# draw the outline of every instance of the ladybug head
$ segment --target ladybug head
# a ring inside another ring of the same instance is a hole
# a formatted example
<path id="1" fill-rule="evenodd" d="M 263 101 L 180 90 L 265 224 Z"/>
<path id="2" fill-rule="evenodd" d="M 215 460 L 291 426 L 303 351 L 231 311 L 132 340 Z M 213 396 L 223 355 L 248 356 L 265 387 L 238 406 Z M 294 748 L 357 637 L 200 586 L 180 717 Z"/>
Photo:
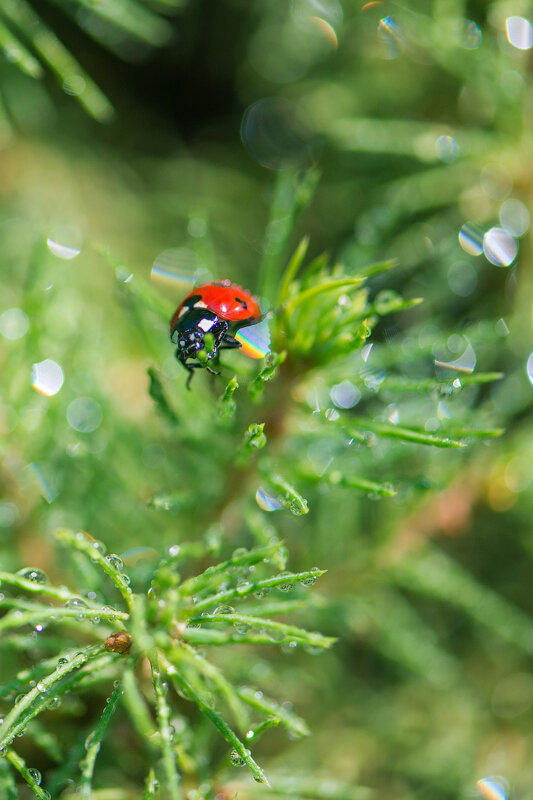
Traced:
<path id="1" fill-rule="evenodd" d="M 220 337 L 228 328 L 228 324 L 214 313 L 204 308 L 193 308 L 186 311 L 177 321 L 171 333 L 171 341 L 177 345 L 179 355 L 182 360 L 189 358 L 196 358 L 199 351 L 205 348 L 205 334 L 211 334 L 214 338 L 214 346 L 208 356 L 211 359 L 217 356 L 217 348 Z"/>

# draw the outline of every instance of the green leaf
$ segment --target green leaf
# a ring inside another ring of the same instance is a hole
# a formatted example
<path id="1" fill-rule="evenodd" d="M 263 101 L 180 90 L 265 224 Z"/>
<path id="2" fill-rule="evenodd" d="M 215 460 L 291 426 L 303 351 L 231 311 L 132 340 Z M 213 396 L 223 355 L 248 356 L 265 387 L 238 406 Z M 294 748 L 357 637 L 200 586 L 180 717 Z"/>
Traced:
<path id="1" fill-rule="evenodd" d="M 297 737 L 302 737 L 310 735 L 310 731 L 304 720 L 302 719 L 291 710 L 264 695 L 263 692 L 255 690 L 249 687 L 243 686 L 238 691 L 239 697 L 252 707 L 264 714 L 275 718 L 292 734 Z"/>
<path id="2" fill-rule="evenodd" d="M 103 645 L 92 645 L 81 650 L 65 664 L 61 664 L 51 673 L 38 682 L 35 687 L 20 698 L 6 715 L 0 727 L 0 750 L 10 744 L 17 735 L 23 732 L 29 721 L 47 707 L 50 700 L 50 694 L 62 681 L 70 673 L 86 664 L 87 662 L 96 658 L 104 652 Z"/>
<path id="3" fill-rule="evenodd" d="M 59 79 L 63 85 L 69 87 L 75 81 L 75 96 L 79 103 L 85 108 L 88 113 L 100 122 L 107 122 L 113 114 L 113 109 L 109 101 L 76 60 L 64 46 L 51 29 L 47 27 L 26 0 L 2 0 L 1 12 L 12 25 L 20 29 L 29 38 L 34 49 L 49 66 Z"/>
<path id="4" fill-rule="evenodd" d="M 78 791 L 81 797 L 85 800 L 89 800 L 92 795 L 92 781 L 96 759 L 100 750 L 102 740 L 123 693 L 122 685 L 118 684 L 114 689 L 106 704 L 96 727 L 89 735 L 85 742 L 86 755 L 80 764 L 81 775 L 78 787 Z"/>
<path id="5" fill-rule="evenodd" d="M 153 768 L 151 768 L 146 778 L 145 785 L 145 789 L 143 797 L 143 800 L 151 800 L 159 795 L 159 783 L 155 776 Z"/>
<path id="6" fill-rule="evenodd" d="M 214 613 L 207 616 L 195 616 L 190 619 L 190 624 L 209 625 L 220 622 L 226 623 L 234 626 L 240 636 L 245 636 L 248 631 L 258 630 L 262 633 L 266 632 L 267 636 L 276 644 L 286 642 L 294 641 L 300 644 L 321 649 L 329 649 L 337 640 L 333 637 L 327 637 L 315 632 L 311 632 L 294 626 L 258 617 L 253 617 L 245 614 L 235 613 L 228 614 L 220 613 Z M 238 640 L 232 636 L 232 641 Z"/>
<path id="7" fill-rule="evenodd" d="M 265 774 L 261 768 L 255 761 L 248 750 L 219 714 L 210 707 L 192 686 L 181 674 L 179 668 L 180 650 L 172 650 L 167 657 L 161 658 L 166 674 L 179 693 L 184 691 L 200 709 L 211 721 L 230 745 L 234 748 L 238 755 L 251 772 L 255 780 L 259 783 L 269 784 Z"/>
<path id="8" fill-rule="evenodd" d="M 395 259 L 391 259 L 383 261 L 372 263 L 359 269 L 355 270 L 358 275 L 365 278 L 373 277 L 375 275 L 388 271 L 397 267 L 399 262 Z"/>
<path id="9" fill-rule="evenodd" d="M 187 507 L 188 503 L 186 498 L 181 493 L 176 492 L 172 493 L 166 493 L 158 494 L 149 499 L 147 503 L 148 506 L 157 510 L 162 510 L 174 513 L 182 509 Z"/>
<path id="10" fill-rule="evenodd" d="M 133 605 L 133 595 L 128 583 L 124 580 L 125 576 L 118 571 L 113 565 L 112 560 L 108 557 L 104 556 L 96 541 L 90 535 L 83 531 L 75 532 L 68 529 L 60 529 L 55 532 L 55 537 L 65 545 L 84 554 L 92 562 L 100 567 L 119 591 L 125 601 L 128 608 L 131 612 Z"/>
<path id="11" fill-rule="evenodd" d="M 39 782 L 36 781 L 32 770 L 28 768 L 24 759 L 13 750 L 9 749 L 5 754 L 5 757 L 19 773 L 31 789 L 35 797 L 39 800 L 50 800 L 50 794 L 41 787 Z"/>
<path id="12" fill-rule="evenodd" d="M 138 682 L 132 669 L 128 667 L 122 672 L 123 699 L 123 703 L 138 734 L 145 743 L 150 743 L 154 728 L 154 724 L 152 718 L 145 700 L 139 689 Z"/>
<path id="13" fill-rule="evenodd" d="M 240 697 L 237 691 L 225 677 L 223 673 L 217 666 L 206 659 L 197 651 L 183 642 L 182 647 L 182 655 L 188 659 L 189 663 L 195 670 L 199 671 L 209 680 L 212 685 L 226 701 L 232 713 L 235 722 L 240 730 L 244 732 L 248 729 L 249 723 L 249 714 Z"/>
<path id="14" fill-rule="evenodd" d="M 224 419 L 230 419 L 236 414 L 237 406 L 233 396 L 236 391 L 239 387 L 236 376 L 234 376 L 228 383 L 223 394 L 218 401 L 218 409 L 220 416 Z"/>
<path id="15" fill-rule="evenodd" d="M 310 471 L 304 467 L 300 467 L 299 474 L 306 479 L 318 483 L 325 483 L 330 485 L 356 489 L 367 493 L 371 495 L 376 495 L 388 497 L 393 496 L 397 493 L 394 488 L 390 483 L 379 483 L 359 476 L 347 475 L 336 470 L 320 475 Z"/>
<path id="16" fill-rule="evenodd" d="M 128 619 L 128 614 L 116 610 L 108 611 L 102 606 L 89 608 L 83 607 L 58 608 L 25 602 L 19 599 L 6 598 L 0 601 L 0 607 L 13 607 L 12 611 L 0 619 L 0 632 L 29 625 L 34 626 L 41 623 L 45 620 L 56 624 L 72 624 L 82 620 L 88 622 L 103 619 L 107 621 L 124 621 Z"/>
<path id="17" fill-rule="evenodd" d="M 276 368 L 285 361 L 287 354 L 285 350 L 280 353 L 269 352 L 265 360 L 265 366 L 248 386 L 248 391 L 253 402 L 258 402 L 264 390 L 264 383 L 271 380 L 275 376 Z"/>
<path id="18" fill-rule="evenodd" d="M 264 432 L 264 427 L 265 423 L 251 423 L 244 435 L 245 447 L 251 454 L 256 450 L 261 449 L 267 444 L 267 438 Z"/>
<path id="19" fill-rule="evenodd" d="M 0 20 L 0 47 L 3 51 L 7 61 L 15 64 L 25 73 L 34 78 L 41 78 L 43 74 L 42 66 L 5 25 Z"/>
<path id="20" fill-rule="evenodd" d="M 347 427 L 350 429 L 369 431 L 385 438 L 390 438 L 410 443 L 446 448 L 464 447 L 466 443 L 447 438 L 443 438 L 411 429 L 390 424 L 352 416 Z"/>
<path id="21" fill-rule="evenodd" d="M 263 247 L 263 255 L 260 265 L 259 293 L 274 304 L 281 270 L 286 255 L 288 244 L 298 218 L 305 207 L 310 203 L 319 179 L 319 172 L 312 167 L 302 175 L 290 170 L 280 170 L 277 175 L 274 199 L 271 205 L 266 237 Z"/>
<path id="22" fill-rule="evenodd" d="M 7 764 L 6 760 L 0 757 L 0 797 L 4 798 L 4 800 L 19 800 L 19 796 L 16 784 L 12 773 Z"/>
<path id="23" fill-rule="evenodd" d="M 155 14 L 140 4 L 131 0 L 115 0 L 111 3 L 100 3 L 93 0 L 77 0 L 78 3 L 108 22 L 143 41 L 153 46 L 163 45 L 170 37 L 172 33 L 172 28 L 169 22 Z"/>
<path id="24" fill-rule="evenodd" d="M 309 241 L 309 237 L 305 236 L 299 243 L 288 263 L 282 278 L 278 295 L 277 305 L 281 306 L 288 297 L 291 284 L 295 278 L 302 264 L 308 249 Z"/>
<path id="25" fill-rule="evenodd" d="M 49 597 L 64 602 L 71 600 L 78 599 L 78 595 L 73 593 L 65 587 L 58 587 L 45 583 L 40 583 L 25 579 L 18 575 L 0 571 L 0 582 L 4 583 L 32 594 L 42 595 L 44 597 Z M 90 601 L 86 601 L 88 605 L 91 605 Z"/>
<path id="26" fill-rule="evenodd" d="M 449 388 L 450 392 L 454 390 L 453 383 L 455 379 L 439 380 L 431 378 L 412 379 L 403 376 L 387 375 L 383 382 L 383 387 L 389 391 L 400 392 L 411 392 L 415 393 L 428 392 L 445 388 Z M 480 373 L 468 375 L 461 375 L 460 380 L 461 386 L 475 385 L 493 382 L 504 378 L 503 373 L 492 372 L 490 373 Z"/>
<path id="27" fill-rule="evenodd" d="M 250 550 L 237 551 L 232 558 L 218 564 L 209 567 L 201 574 L 189 579 L 181 584 L 179 591 L 182 596 L 193 595 L 197 596 L 207 586 L 211 591 L 215 591 L 218 585 L 225 582 L 230 571 L 236 568 L 250 567 L 274 558 L 283 546 L 282 542 L 277 541 L 264 547 Z"/>
<path id="28" fill-rule="evenodd" d="M 290 586 L 302 583 L 309 585 L 313 583 L 327 571 L 314 569 L 298 573 L 286 573 L 252 583 L 237 586 L 230 589 L 219 592 L 215 595 L 203 599 L 194 604 L 194 612 L 202 611 L 215 605 L 219 605 L 224 604 L 234 599 L 241 598 L 281 586 Z"/>
<path id="29" fill-rule="evenodd" d="M 307 500 L 287 481 L 281 475 L 272 473 L 263 468 L 263 474 L 270 487 L 271 487 L 279 493 L 279 499 L 283 506 L 289 510 L 293 515 L 298 516 L 307 514 L 309 510 Z"/>
<path id="30" fill-rule="evenodd" d="M 173 746 L 173 736 L 170 721 L 170 709 L 167 699 L 167 690 L 162 681 L 159 664 L 159 660 L 155 654 L 152 657 L 152 678 L 155 695 L 156 708 L 160 737 L 160 741 L 163 758 L 163 765 L 165 773 L 168 795 L 170 800 L 182 800 L 180 788 L 180 778 L 176 766 L 176 759 Z"/>
<path id="31" fill-rule="evenodd" d="M 294 312 L 297 307 L 315 302 L 317 297 L 325 293 L 345 289 L 359 288 L 364 281 L 364 278 L 358 277 L 345 277 L 345 278 L 323 282 L 304 290 L 286 302 L 284 306 L 284 313 L 288 315 Z"/>

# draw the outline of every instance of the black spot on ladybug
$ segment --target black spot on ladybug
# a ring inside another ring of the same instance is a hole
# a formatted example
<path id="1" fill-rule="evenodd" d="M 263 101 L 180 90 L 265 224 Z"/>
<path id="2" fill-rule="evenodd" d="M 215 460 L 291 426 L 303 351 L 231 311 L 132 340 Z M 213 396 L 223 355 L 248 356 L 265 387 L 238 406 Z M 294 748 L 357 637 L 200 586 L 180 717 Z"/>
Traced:
<path id="1" fill-rule="evenodd" d="M 237 297 L 235 297 L 236 302 L 240 303 L 243 307 L 245 309 L 249 308 L 248 307 L 246 301 L 243 300 Z"/>
<path id="2" fill-rule="evenodd" d="M 184 305 L 190 308 L 194 307 L 194 306 L 197 302 L 202 300 L 202 296 L 200 295 L 193 295 L 185 300 Z"/>

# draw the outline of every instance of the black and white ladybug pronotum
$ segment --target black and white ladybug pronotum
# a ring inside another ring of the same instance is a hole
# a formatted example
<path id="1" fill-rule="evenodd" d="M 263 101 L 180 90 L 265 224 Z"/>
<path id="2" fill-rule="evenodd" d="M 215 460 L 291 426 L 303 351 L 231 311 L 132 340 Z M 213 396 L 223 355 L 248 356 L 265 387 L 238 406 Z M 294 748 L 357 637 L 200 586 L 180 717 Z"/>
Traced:
<path id="1" fill-rule="evenodd" d="M 261 312 L 257 302 L 250 293 L 226 279 L 197 287 L 186 296 L 175 311 L 170 323 L 170 335 L 172 342 L 177 345 L 176 357 L 190 374 L 186 384 L 188 388 L 195 368 L 206 367 L 209 372 L 217 374 L 208 364 L 198 359 L 198 351 L 206 349 L 204 341 L 206 334 L 210 334 L 213 342 L 212 348 L 206 352 L 207 360 L 217 364 L 219 350 L 241 348 L 241 343 L 234 337 L 240 328 L 254 324 L 261 319 Z"/>

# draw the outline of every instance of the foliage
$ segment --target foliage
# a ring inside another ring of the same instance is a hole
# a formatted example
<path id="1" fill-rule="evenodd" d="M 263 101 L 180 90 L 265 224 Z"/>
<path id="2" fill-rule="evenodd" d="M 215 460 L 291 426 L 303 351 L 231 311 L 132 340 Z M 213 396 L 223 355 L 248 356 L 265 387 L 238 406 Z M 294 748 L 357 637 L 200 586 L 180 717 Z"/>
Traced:
<path id="1" fill-rule="evenodd" d="M 165 21 L 166 6 L 131 3 L 4 3 L 0 13 L 0 43 L 32 79 L 5 64 L 1 75 L 7 171 L 0 211 L 0 238 L 3 256 L 1 342 L 0 451 L 1 711 L 0 794 L 6 798 L 79 796 L 107 800 L 285 797 L 345 800 L 392 793 L 402 800 L 470 796 L 479 778 L 481 795 L 508 791 L 489 776 L 506 775 L 523 795 L 531 783 L 530 708 L 531 600 L 529 591 L 531 446 L 530 284 L 524 274 L 530 244 L 504 226 L 506 201 L 524 218 L 530 190 L 526 59 L 506 34 L 507 3 L 363 4 L 309 3 L 222 3 L 199 19 L 194 3 Z M 196 274 L 236 279 L 262 298 L 270 329 L 272 352 L 261 362 L 225 352 L 219 378 L 197 373 L 189 393 L 168 339 L 168 319 Z M 168 74 L 185 75 L 205 112 L 221 87 L 231 85 L 233 105 L 188 131 L 141 105 L 117 60 L 110 74 L 71 37 L 62 12 L 130 62 L 138 40 L 163 48 L 158 68 L 147 57 L 137 74 L 158 75 L 164 95 Z M 47 96 L 35 81 L 46 63 L 95 118 L 111 122 L 104 134 L 45 80 Z M 502 226 L 519 255 L 480 255 L 496 226 Z M 62 384 L 53 392 L 30 371 L 50 359 L 60 368 Z M 200 51 L 213 85 L 198 84 L 194 51 Z M 112 123 L 106 94 L 119 100 L 119 113 Z M 243 114 L 240 147 L 234 121 Z"/>

